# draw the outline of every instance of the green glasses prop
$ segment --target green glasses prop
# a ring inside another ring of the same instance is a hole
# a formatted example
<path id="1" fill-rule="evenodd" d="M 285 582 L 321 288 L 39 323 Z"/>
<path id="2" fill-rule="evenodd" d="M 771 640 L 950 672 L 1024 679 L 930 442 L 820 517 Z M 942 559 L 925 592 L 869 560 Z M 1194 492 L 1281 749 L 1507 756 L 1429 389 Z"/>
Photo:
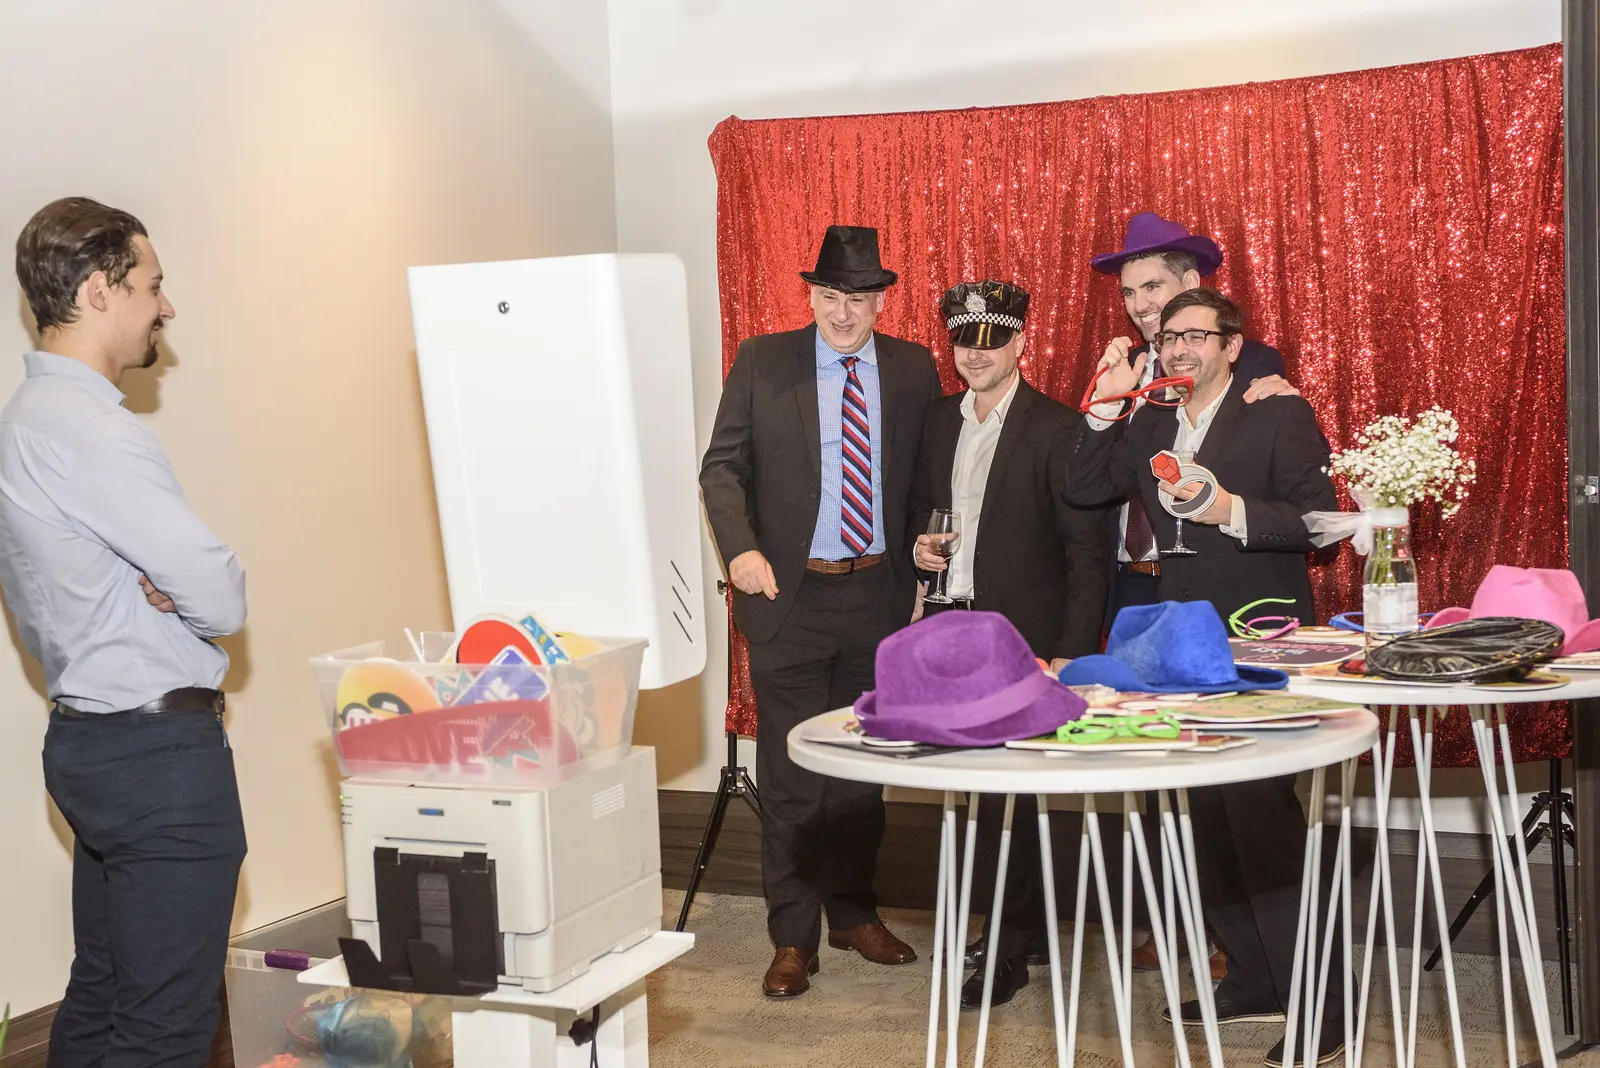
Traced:
<path id="1" fill-rule="evenodd" d="M 1058 741 L 1079 744 L 1094 744 L 1116 739 L 1142 739 L 1175 740 L 1181 737 L 1182 727 L 1178 720 L 1166 714 L 1140 715 L 1086 715 L 1059 728 L 1056 733 Z"/>
<path id="2" fill-rule="evenodd" d="M 1241 608 L 1228 617 L 1228 625 L 1236 637 L 1251 640 L 1269 640 L 1287 635 L 1297 629 L 1300 624 L 1298 617 L 1281 615 L 1275 616 L 1260 616 L 1245 620 L 1245 615 L 1260 606 L 1271 604 L 1295 604 L 1295 600 L 1280 598 L 1263 598 Z"/>

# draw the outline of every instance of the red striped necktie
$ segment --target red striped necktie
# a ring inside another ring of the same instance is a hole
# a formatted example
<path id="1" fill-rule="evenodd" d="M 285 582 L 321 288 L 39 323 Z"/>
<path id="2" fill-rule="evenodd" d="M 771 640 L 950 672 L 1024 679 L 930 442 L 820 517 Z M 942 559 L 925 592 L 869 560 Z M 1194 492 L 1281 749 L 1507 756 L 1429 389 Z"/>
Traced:
<path id="1" fill-rule="evenodd" d="M 856 371 L 857 357 L 847 356 L 840 359 L 847 373 L 842 402 L 842 471 L 841 492 L 842 500 L 841 533 L 844 544 L 857 556 L 866 554 L 874 538 L 871 445 L 870 425 L 863 387 Z"/>

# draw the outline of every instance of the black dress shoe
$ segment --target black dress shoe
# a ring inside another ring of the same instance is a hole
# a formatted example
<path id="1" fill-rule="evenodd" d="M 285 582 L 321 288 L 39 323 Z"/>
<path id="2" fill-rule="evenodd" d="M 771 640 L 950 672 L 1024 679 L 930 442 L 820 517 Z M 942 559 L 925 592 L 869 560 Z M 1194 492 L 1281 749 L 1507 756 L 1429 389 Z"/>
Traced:
<path id="1" fill-rule="evenodd" d="M 1219 987 L 1213 996 L 1219 1025 L 1235 1023 L 1264 1022 L 1270 1023 L 1286 1021 L 1286 1015 L 1275 1001 L 1248 1000 L 1236 997 Z M 1198 1001 L 1190 1000 L 1181 1003 L 1180 1009 L 1183 1025 L 1197 1027 L 1204 1026 Z M 1170 1011 L 1164 1008 L 1162 1012 L 1163 1021 L 1171 1022 Z"/>
<path id="2" fill-rule="evenodd" d="M 996 964 L 990 1003 L 992 1007 L 1008 1003 L 1022 987 L 1026 986 L 1029 980 L 1027 965 L 1020 959 L 1001 961 Z M 961 990 L 961 1005 L 963 1009 L 974 1010 L 981 1008 L 984 982 L 984 975 L 981 968 L 966 980 Z"/>
<path id="3" fill-rule="evenodd" d="M 982 967 L 987 955 L 988 939 L 985 934 L 965 948 L 964 963 L 966 967 L 976 969 Z M 1047 939 L 1041 937 L 1031 943 L 1024 959 L 1028 966 L 1045 966 L 1049 964 L 1049 952 Z"/>
<path id="4" fill-rule="evenodd" d="M 1343 1026 L 1342 1021 L 1335 1025 L 1338 1033 L 1333 1035 L 1328 1034 L 1328 1024 L 1324 1023 L 1323 1032 L 1318 1046 L 1316 1064 L 1320 1066 L 1331 1064 L 1341 1059 L 1344 1051 Z M 1266 1068 L 1282 1068 L 1284 1061 L 1284 1042 L 1281 1038 L 1266 1055 L 1263 1062 Z M 1296 1044 L 1303 1051 L 1303 1036 L 1297 1035 Z M 1300 1049 L 1295 1052 L 1295 1064 L 1300 1065 Z"/>

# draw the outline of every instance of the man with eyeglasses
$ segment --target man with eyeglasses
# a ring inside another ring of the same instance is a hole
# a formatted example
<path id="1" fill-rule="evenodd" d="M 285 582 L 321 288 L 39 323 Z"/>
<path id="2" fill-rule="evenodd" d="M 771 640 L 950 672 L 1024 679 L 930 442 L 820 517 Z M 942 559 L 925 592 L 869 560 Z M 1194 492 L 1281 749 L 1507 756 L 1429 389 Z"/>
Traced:
<path id="1" fill-rule="evenodd" d="M 1302 515 L 1338 507 L 1326 469 L 1330 454 L 1311 407 L 1301 397 L 1278 396 L 1247 405 L 1248 383 L 1234 371 L 1243 345 L 1241 310 L 1215 289 L 1198 288 L 1176 295 L 1164 306 L 1155 339 L 1165 375 L 1194 379 L 1185 400 L 1175 407 L 1150 403 L 1135 411 L 1127 397 L 1136 391 L 1149 359 L 1142 354 L 1131 364 L 1117 352 L 1101 360 L 1092 396 L 1099 401 L 1086 417 L 1064 487 L 1068 503 L 1089 507 L 1136 495 L 1151 519 L 1156 543 L 1170 547 L 1178 533 L 1161 495 L 1189 501 L 1202 491 L 1198 483 L 1165 489 L 1151 469 L 1151 459 L 1163 451 L 1194 453 L 1196 464 L 1211 471 L 1218 482 L 1210 505 L 1186 521 L 1182 537 L 1196 554 L 1167 556 L 1158 579 L 1160 600 L 1209 600 L 1223 618 L 1269 597 L 1287 603 L 1283 613 L 1309 622 L 1314 616 L 1306 556 L 1312 547 Z M 1219 1023 L 1282 1021 L 1289 998 L 1306 826 L 1291 775 L 1190 792 L 1205 917 L 1228 951 L 1228 973 L 1215 991 Z M 1318 1063 L 1328 1063 L 1342 1052 L 1342 990 L 1329 989 Z M 1198 1004 L 1190 1000 L 1181 1007 L 1184 1023 L 1200 1026 Z M 1273 1068 L 1283 1063 L 1281 1041 L 1264 1059 Z"/>
<path id="2" fill-rule="evenodd" d="M 1107 357 L 1115 355 L 1131 366 L 1140 355 L 1155 356 L 1150 344 L 1159 327 L 1161 314 L 1167 302 L 1178 294 L 1198 287 L 1221 266 L 1225 253 L 1213 239 L 1151 212 L 1139 212 L 1130 217 L 1121 249 L 1092 257 L 1090 266 L 1097 272 L 1118 276 L 1126 314 L 1145 342 L 1137 345 L 1127 337 L 1115 337 L 1104 350 Z M 1105 621 L 1108 628 L 1121 608 L 1158 602 L 1161 554 L 1142 502 L 1134 495 L 1116 509 L 1112 539 L 1110 595 Z M 1243 396 L 1246 404 L 1273 395 L 1299 395 L 1285 379 L 1285 364 L 1277 349 L 1251 339 L 1244 339 L 1233 371 L 1250 386 Z M 1158 965 L 1154 942 L 1147 938 L 1133 952 L 1133 968 L 1154 971 Z M 1146 388 L 1162 371 L 1159 358 L 1147 358 L 1138 385 Z M 1226 971 L 1225 953 L 1219 949 L 1212 960 L 1213 979 L 1220 979 Z"/>
<path id="3" fill-rule="evenodd" d="M 1225 253 L 1215 241 L 1153 212 L 1139 212 L 1130 218 L 1121 250 L 1094 256 L 1090 265 L 1095 271 L 1118 276 L 1127 315 L 1146 342 L 1139 346 L 1126 337 L 1113 338 L 1105 350 L 1105 357 L 1117 355 L 1130 366 L 1141 355 L 1156 355 L 1150 348 L 1166 303 L 1180 293 L 1200 287 L 1222 264 Z M 1116 541 L 1116 563 L 1108 625 L 1122 606 L 1155 603 L 1162 561 L 1147 517 L 1138 499 L 1131 499 L 1120 511 Z M 1233 371 L 1249 386 L 1244 395 L 1246 404 L 1274 395 L 1299 395 L 1285 379 L 1285 364 L 1279 351 L 1256 340 L 1244 339 Z M 1169 373 L 1157 358 L 1145 360 L 1138 384 L 1146 387 L 1158 373 Z"/>

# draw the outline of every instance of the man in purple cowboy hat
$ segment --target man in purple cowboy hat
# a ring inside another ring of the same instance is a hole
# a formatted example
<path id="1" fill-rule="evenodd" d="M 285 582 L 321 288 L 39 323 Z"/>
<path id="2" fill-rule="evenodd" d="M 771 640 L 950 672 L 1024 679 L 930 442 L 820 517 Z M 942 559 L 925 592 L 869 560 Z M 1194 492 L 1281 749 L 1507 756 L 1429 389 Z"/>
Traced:
<path id="1" fill-rule="evenodd" d="M 1098 272 L 1119 276 L 1127 315 L 1145 341 L 1137 346 L 1128 337 L 1114 337 L 1103 355 L 1116 353 L 1131 364 L 1141 355 L 1148 353 L 1166 303 L 1177 294 L 1199 287 L 1221 264 L 1225 255 L 1217 243 L 1153 212 L 1139 212 L 1129 220 L 1122 249 L 1092 257 L 1091 266 Z M 1116 544 L 1116 572 L 1107 624 L 1123 606 L 1158 602 L 1160 563 L 1148 518 L 1137 499 L 1131 499 L 1120 511 Z M 1299 395 L 1284 378 L 1285 364 L 1276 348 L 1245 338 L 1233 374 L 1250 385 L 1243 398 L 1247 404 L 1272 395 Z M 1159 358 L 1147 360 L 1139 383 L 1142 387 L 1159 375 Z"/>
<path id="2" fill-rule="evenodd" d="M 775 999 L 803 994 L 818 966 L 821 914 L 827 912 L 829 945 L 886 965 L 910 963 L 917 955 L 879 920 L 872 882 L 885 816 L 880 787 L 809 773 L 789 760 L 785 742 L 789 730 L 805 719 L 848 704 L 872 686 L 878 642 L 910 621 L 915 595 L 909 500 L 926 409 L 943 391 L 928 348 L 875 332 L 874 323 L 897 276 L 879 263 L 878 231 L 868 227 L 830 226 L 823 240 L 814 272 L 799 272 L 809 286 L 813 324 L 744 340 L 728 373 L 700 477 L 707 518 L 734 589 L 733 618 L 749 644 L 749 663 L 758 716 L 757 772 L 761 790 L 763 882 L 775 955 L 763 979 L 763 993 Z"/>

